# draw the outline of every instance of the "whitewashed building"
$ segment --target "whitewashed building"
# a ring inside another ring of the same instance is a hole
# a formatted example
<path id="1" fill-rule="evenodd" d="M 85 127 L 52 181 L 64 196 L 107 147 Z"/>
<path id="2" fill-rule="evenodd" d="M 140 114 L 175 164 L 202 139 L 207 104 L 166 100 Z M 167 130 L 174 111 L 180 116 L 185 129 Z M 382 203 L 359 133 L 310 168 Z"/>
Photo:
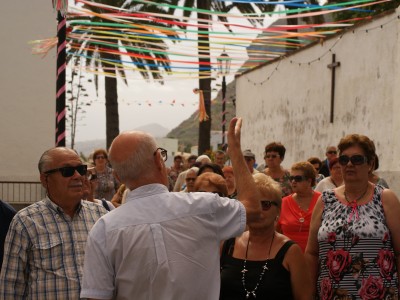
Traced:
<path id="1" fill-rule="evenodd" d="M 279 60 L 263 65 L 236 78 L 236 92 L 237 114 L 244 119 L 242 148 L 250 148 L 257 156 L 257 162 L 263 162 L 263 152 L 266 144 L 273 141 L 281 141 L 288 150 L 283 164 L 288 169 L 292 163 L 314 156 L 324 157 L 325 147 L 332 144 L 337 145 L 341 137 L 351 133 L 365 134 L 375 142 L 380 160 L 379 174 L 387 180 L 390 186 L 400 196 L 399 176 L 400 172 L 400 108 L 399 101 L 400 97 L 399 70 L 400 65 L 399 16 L 400 12 L 398 8 L 395 12 L 376 17 L 370 22 L 352 28 L 346 32 L 329 38 L 322 43 L 318 43 Z M 333 56 L 341 65 L 333 69 L 328 67 L 333 61 Z M 334 95 L 331 94 L 334 82 Z"/>

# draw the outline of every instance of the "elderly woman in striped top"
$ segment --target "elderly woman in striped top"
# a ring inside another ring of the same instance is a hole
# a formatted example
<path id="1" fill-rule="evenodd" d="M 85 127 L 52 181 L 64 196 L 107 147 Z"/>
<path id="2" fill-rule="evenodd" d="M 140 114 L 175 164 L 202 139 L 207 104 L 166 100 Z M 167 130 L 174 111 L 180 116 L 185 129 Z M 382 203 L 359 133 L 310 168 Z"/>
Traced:
<path id="1" fill-rule="evenodd" d="M 306 258 L 310 266 L 318 299 L 351 299 L 398 299 L 400 252 L 400 202 L 394 193 L 390 190 L 369 182 L 369 172 L 373 168 L 375 153 L 374 143 L 365 135 L 353 134 L 342 138 L 338 146 L 339 152 L 339 162 L 343 176 L 344 184 L 334 189 L 323 192 L 314 209 L 306 252 Z"/>

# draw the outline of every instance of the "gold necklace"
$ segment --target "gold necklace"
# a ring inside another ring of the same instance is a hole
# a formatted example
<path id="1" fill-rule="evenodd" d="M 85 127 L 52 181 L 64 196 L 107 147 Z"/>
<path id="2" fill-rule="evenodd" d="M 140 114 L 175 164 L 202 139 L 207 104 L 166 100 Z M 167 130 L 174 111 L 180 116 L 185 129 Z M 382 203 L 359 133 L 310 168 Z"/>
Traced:
<path id="1" fill-rule="evenodd" d="M 298 206 L 300 211 L 300 216 L 298 220 L 301 224 L 301 226 L 303 222 L 304 224 L 305 219 L 303 215 L 303 212 L 307 213 L 309 209 L 309 206 L 305 209 L 304 209 L 301 207 L 298 195 L 296 194 L 297 201 L 293 196 L 293 198 Z M 310 203 L 309 205 L 311 204 L 312 199 L 314 195 L 314 191 L 312 191 Z"/>

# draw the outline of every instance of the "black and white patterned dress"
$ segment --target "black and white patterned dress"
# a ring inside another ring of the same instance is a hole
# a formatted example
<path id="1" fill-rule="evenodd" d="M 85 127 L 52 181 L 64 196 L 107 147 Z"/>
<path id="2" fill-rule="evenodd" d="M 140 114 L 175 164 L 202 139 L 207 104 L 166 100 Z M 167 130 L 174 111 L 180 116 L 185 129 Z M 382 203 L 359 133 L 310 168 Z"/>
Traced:
<path id="1" fill-rule="evenodd" d="M 318 232 L 319 252 L 319 273 L 317 285 L 319 299 L 398 299 L 398 279 L 394 251 L 392 245 L 391 235 L 387 226 L 381 199 L 383 188 L 375 185 L 373 197 L 368 203 L 360 205 L 350 205 L 339 200 L 333 190 L 325 191 L 322 195 L 323 205 L 322 222 Z"/>

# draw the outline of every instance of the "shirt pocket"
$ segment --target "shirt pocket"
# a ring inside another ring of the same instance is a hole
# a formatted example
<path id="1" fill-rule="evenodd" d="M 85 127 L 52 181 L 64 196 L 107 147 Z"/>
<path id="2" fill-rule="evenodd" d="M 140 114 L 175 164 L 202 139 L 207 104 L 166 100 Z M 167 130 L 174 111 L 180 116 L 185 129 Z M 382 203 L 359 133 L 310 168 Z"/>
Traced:
<path id="1" fill-rule="evenodd" d="M 34 263 L 37 268 L 44 270 L 51 271 L 55 271 L 59 270 L 63 268 L 64 255 L 63 250 L 62 240 L 58 237 L 49 239 L 48 236 L 39 236 L 39 239 L 33 244 L 33 248 L 32 250 L 34 259 Z"/>

